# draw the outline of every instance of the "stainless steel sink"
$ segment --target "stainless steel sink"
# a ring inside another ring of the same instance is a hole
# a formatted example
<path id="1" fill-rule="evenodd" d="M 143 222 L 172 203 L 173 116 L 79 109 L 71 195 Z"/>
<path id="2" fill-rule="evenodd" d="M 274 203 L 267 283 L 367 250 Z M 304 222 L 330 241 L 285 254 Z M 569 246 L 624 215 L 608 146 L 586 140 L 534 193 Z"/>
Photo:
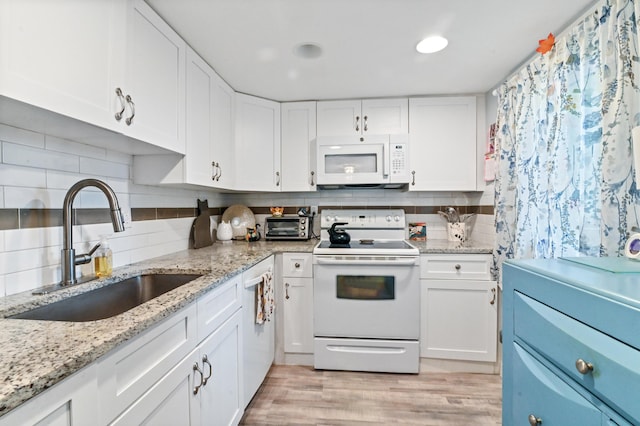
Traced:
<path id="1" fill-rule="evenodd" d="M 197 274 L 146 274 L 133 277 L 75 296 L 18 314 L 7 318 L 59 321 L 84 322 L 109 318 L 127 311 L 191 281 L 203 275 Z"/>

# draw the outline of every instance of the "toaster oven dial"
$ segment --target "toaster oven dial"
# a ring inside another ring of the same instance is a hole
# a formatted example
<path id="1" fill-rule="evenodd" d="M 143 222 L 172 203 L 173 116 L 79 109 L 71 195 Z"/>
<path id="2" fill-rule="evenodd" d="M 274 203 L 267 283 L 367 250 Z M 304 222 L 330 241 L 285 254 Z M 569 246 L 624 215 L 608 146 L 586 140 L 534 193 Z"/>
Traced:
<path id="1" fill-rule="evenodd" d="M 305 224 L 306 222 L 306 218 L 301 218 L 300 221 L 301 224 Z"/>

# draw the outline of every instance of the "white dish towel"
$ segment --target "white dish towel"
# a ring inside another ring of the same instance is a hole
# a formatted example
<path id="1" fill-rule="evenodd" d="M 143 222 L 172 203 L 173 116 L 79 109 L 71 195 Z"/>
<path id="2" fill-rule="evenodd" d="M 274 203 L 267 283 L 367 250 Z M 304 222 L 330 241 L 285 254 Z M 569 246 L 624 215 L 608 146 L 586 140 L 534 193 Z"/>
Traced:
<path id="1" fill-rule="evenodd" d="M 262 324 L 271 320 L 274 314 L 275 304 L 273 281 L 273 275 L 271 271 L 267 271 L 261 275 L 261 279 L 256 288 L 256 324 Z"/>

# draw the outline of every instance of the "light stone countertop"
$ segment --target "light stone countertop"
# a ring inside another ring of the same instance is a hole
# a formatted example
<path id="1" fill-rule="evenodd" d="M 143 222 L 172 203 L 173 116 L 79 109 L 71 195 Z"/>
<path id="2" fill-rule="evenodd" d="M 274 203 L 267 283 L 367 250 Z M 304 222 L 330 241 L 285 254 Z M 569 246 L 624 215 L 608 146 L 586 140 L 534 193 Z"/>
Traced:
<path id="1" fill-rule="evenodd" d="M 193 302 L 204 294 L 272 254 L 283 252 L 312 252 L 317 240 L 304 241 L 273 241 L 217 243 L 210 247 L 183 251 L 115 269 L 111 278 L 91 281 L 41 296 L 33 296 L 30 291 L 0 299 L 0 374 L 4 379 L 0 387 L 0 417 L 4 414 L 84 367 L 148 328 Z M 203 276 L 128 311 L 108 319 L 86 322 L 69 322 L 7 319 L 6 317 L 119 281 L 143 273 L 197 273 Z M 425 242 L 411 242 L 423 253 L 491 253 L 492 247 L 466 242 L 462 244 L 449 242 L 445 240 L 429 240 Z"/>

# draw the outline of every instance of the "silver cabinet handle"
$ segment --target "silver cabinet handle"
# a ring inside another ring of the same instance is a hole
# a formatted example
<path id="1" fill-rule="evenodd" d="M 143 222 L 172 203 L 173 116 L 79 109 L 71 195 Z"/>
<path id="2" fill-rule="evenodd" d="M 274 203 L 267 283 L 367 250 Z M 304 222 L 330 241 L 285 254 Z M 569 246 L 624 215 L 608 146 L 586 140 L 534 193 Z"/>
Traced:
<path id="1" fill-rule="evenodd" d="M 585 375 L 593 371 L 594 367 L 592 363 L 587 362 L 582 359 L 578 359 L 575 363 L 576 368 L 581 374 Z"/>
<path id="2" fill-rule="evenodd" d="M 360 126 L 359 124 L 360 118 L 361 117 L 357 116 L 355 118 L 356 120 L 356 124 L 355 129 L 358 133 L 360 130 Z"/>
<path id="3" fill-rule="evenodd" d="M 216 181 L 219 181 L 220 177 L 221 177 L 222 171 L 221 167 L 218 162 L 217 164 L 216 162 L 216 166 L 218 170 L 218 172 L 216 176 Z"/>
<path id="4" fill-rule="evenodd" d="M 213 161 L 211 163 L 212 169 L 212 173 L 211 177 L 214 182 L 216 180 L 217 172 L 217 163 Z"/>
<path id="5" fill-rule="evenodd" d="M 208 359 L 208 358 L 206 354 L 202 356 L 203 367 L 205 363 L 208 367 L 208 376 L 204 378 L 202 385 L 203 386 L 205 386 L 206 385 L 208 380 L 211 378 L 212 374 L 212 366 Z"/>
<path id="6" fill-rule="evenodd" d="M 531 426 L 535 426 L 543 423 L 541 418 L 537 418 L 534 414 L 530 414 L 528 417 L 528 421 Z"/>
<path id="7" fill-rule="evenodd" d="M 491 289 L 492 297 L 492 298 L 490 302 L 491 305 L 494 305 L 496 300 L 496 289 L 494 288 Z"/>
<path id="8" fill-rule="evenodd" d="M 412 176 L 412 181 L 411 185 L 414 186 L 415 186 L 415 171 L 413 171 L 411 172 Z"/>
<path id="9" fill-rule="evenodd" d="M 130 106 L 131 108 L 131 114 L 125 121 L 127 125 L 131 125 L 135 116 L 135 105 L 130 95 L 127 95 L 125 99 Z"/>
<path id="10" fill-rule="evenodd" d="M 193 370 L 194 372 L 198 372 L 200 376 L 200 383 L 194 387 L 193 394 L 196 395 L 201 387 L 203 386 L 203 374 L 199 367 L 197 361 L 193 366 Z"/>
<path id="11" fill-rule="evenodd" d="M 287 301 L 290 297 L 288 293 L 288 288 L 289 290 L 290 285 L 289 283 L 285 283 L 285 299 L 287 299 Z"/>
<path id="12" fill-rule="evenodd" d="M 364 122 L 363 131 L 368 131 L 368 126 L 367 122 L 368 118 L 367 116 L 364 116 Z"/>
<path id="13" fill-rule="evenodd" d="M 121 120 L 125 110 L 126 106 L 125 99 L 121 89 L 120 88 L 116 88 L 115 92 L 120 102 L 121 110 L 117 112 L 116 111 L 115 118 L 118 122 L 119 121 Z"/>
<path id="14" fill-rule="evenodd" d="M 315 186 L 314 178 L 315 172 L 313 171 L 310 172 L 311 178 L 310 186 L 311 184 L 311 186 Z"/>
<path id="15" fill-rule="evenodd" d="M 279 186 L 280 184 L 280 172 L 276 172 L 276 186 Z"/>

